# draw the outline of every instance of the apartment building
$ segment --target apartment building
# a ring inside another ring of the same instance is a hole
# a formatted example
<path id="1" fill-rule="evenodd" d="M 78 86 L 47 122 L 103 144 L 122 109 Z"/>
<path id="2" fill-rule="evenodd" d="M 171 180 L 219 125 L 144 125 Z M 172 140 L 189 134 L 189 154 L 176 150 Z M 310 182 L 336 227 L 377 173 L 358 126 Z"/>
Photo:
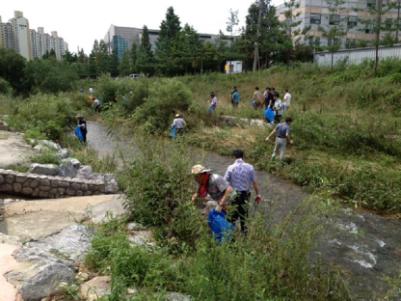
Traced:
<path id="1" fill-rule="evenodd" d="M 123 27 L 111 25 L 103 40 L 107 46 L 109 53 L 115 52 L 120 60 L 126 51 L 131 48 L 133 43 L 140 45 L 143 30 L 140 28 L 127 27 Z M 148 29 L 149 38 L 152 49 L 156 49 L 156 44 L 159 37 L 159 30 Z M 212 34 L 198 34 L 201 41 L 205 42 L 209 42 L 213 44 L 220 38 L 220 35 Z M 227 43 L 231 43 L 231 37 L 223 37 L 226 39 Z"/>
<path id="2" fill-rule="evenodd" d="M 45 33 L 43 27 L 39 27 L 37 31 L 29 28 L 29 21 L 23 15 L 22 11 L 14 11 L 14 18 L 10 19 L 8 23 L 2 23 L 0 17 L 0 47 L 3 47 L 13 49 L 28 60 L 39 58 L 54 49 L 57 59 L 61 60 L 63 56 L 68 49 L 68 45 L 63 38 L 59 37 L 57 31 L 53 31 L 51 34 Z"/>
<path id="3" fill-rule="evenodd" d="M 14 48 L 17 52 L 28 60 L 32 59 L 32 51 L 31 36 L 29 28 L 29 21 L 23 15 L 22 11 L 14 11 L 14 18 L 10 19 L 9 23 L 11 23 L 14 36 Z"/>
<path id="4" fill-rule="evenodd" d="M 359 43 L 368 43 L 374 41 L 375 37 L 374 31 L 374 27 L 370 21 L 375 17 L 370 12 L 370 8 L 375 7 L 377 0 L 345 0 L 341 6 L 337 7 L 330 5 L 330 1 L 322 0 L 299 0 L 299 7 L 292 11 L 293 18 L 293 22 L 299 22 L 298 26 L 294 28 L 292 32 L 302 33 L 293 37 L 295 41 L 317 47 L 319 46 L 323 47 L 329 45 L 332 41 L 325 36 L 324 32 L 328 32 L 334 25 L 345 33 L 340 38 L 342 48 L 346 48 L 353 47 Z M 383 16 L 383 24 L 392 24 L 397 20 L 398 10 L 394 9 L 387 11 Z M 286 13 L 289 9 L 282 4 L 277 7 L 277 15 L 280 21 L 287 22 Z M 383 36 L 391 31 L 386 31 L 386 25 L 384 25 L 382 35 Z M 391 0 L 383 0 L 384 5 L 388 4 Z"/>

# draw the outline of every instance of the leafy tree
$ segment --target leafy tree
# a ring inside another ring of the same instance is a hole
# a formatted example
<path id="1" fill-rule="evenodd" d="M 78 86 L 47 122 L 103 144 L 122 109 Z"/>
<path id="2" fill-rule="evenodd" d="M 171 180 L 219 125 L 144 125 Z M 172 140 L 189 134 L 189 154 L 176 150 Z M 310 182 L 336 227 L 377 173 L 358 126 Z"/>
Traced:
<path id="1" fill-rule="evenodd" d="M 180 69 L 180 73 L 193 73 L 200 69 L 200 66 L 202 46 L 199 36 L 195 29 L 187 24 L 186 24 L 181 32 L 179 36 L 176 44 L 173 50 L 173 55 L 175 59 L 176 64 L 181 67 Z"/>
<path id="2" fill-rule="evenodd" d="M 284 2 L 284 4 L 286 9 L 284 13 L 285 19 L 283 23 L 284 28 L 293 41 L 295 45 L 299 44 L 301 36 L 305 37 L 310 29 L 310 26 L 303 28 L 302 31 L 298 28 L 302 21 L 298 20 L 300 13 L 298 10 L 300 6 L 299 0 L 288 0 Z"/>
<path id="3" fill-rule="evenodd" d="M 56 59 L 56 54 L 54 49 L 50 49 L 50 51 L 46 51 L 46 52 L 42 57 L 42 59 Z"/>
<path id="4" fill-rule="evenodd" d="M 119 75 L 119 71 L 118 66 L 119 68 L 119 62 L 117 54 L 114 50 L 112 54 L 109 58 L 109 71 L 112 77 L 115 77 Z"/>
<path id="5" fill-rule="evenodd" d="M 148 28 L 145 25 L 142 32 L 141 43 L 137 53 L 136 66 L 138 70 L 139 71 L 144 73 L 148 75 L 153 75 L 155 71 L 155 62 L 153 53 L 151 47 Z"/>
<path id="6" fill-rule="evenodd" d="M 156 56 L 158 63 L 160 73 L 161 72 L 168 75 L 175 75 L 178 66 L 174 64 L 173 54 L 173 50 L 178 41 L 181 28 L 179 17 L 175 15 L 173 7 L 169 7 L 167 11 L 165 20 L 163 20 L 160 27 L 159 38 L 156 47 Z"/>
<path id="7" fill-rule="evenodd" d="M 70 64 L 64 62 L 60 62 L 50 57 L 49 59 L 35 60 L 28 62 L 25 70 L 27 79 L 32 86 L 35 92 L 38 91 L 55 93 L 61 91 L 66 91 L 72 89 L 74 85 L 79 78 L 78 74 L 75 68 Z"/>
<path id="8" fill-rule="evenodd" d="M 130 51 L 131 67 L 131 72 L 136 72 L 137 70 L 136 66 L 137 62 L 138 48 L 136 43 L 134 41 L 133 43 Z"/>
<path id="9" fill-rule="evenodd" d="M 251 5 L 248 11 L 245 30 L 241 38 L 242 39 L 241 43 L 242 51 L 246 54 L 248 66 L 252 60 L 254 69 L 271 66 L 270 65 L 273 61 L 278 58 L 277 54 L 281 47 L 278 42 L 284 39 L 286 34 L 276 16 L 275 7 L 271 5 L 271 0 L 260 0 Z M 287 43 L 285 47 L 289 47 Z"/>
<path id="10" fill-rule="evenodd" d="M 226 31 L 230 33 L 231 37 L 232 37 L 235 35 L 236 31 L 236 27 L 238 26 L 239 22 L 238 14 L 238 10 L 233 11 L 235 10 L 230 9 L 229 13 L 229 17 L 226 23 L 227 27 L 226 26 Z"/>
<path id="11" fill-rule="evenodd" d="M 76 54 L 72 54 L 71 52 L 67 50 L 63 56 L 63 60 L 68 63 L 76 63 L 78 60 L 78 58 Z"/>
<path id="12" fill-rule="evenodd" d="M 118 70 L 120 75 L 126 76 L 132 73 L 132 64 L 129 50 L 127 50 L 123 55 L 123 56 L 120 62 L 119 63 Z"/>
<path id="13" fill-rule="evenodd" d="M 329 27 L 328 29 L 321 26 L 319 27 L 319 31 L 322 32 L 323 37 L 327 38 L 327 44 L 326 48 L 331 54 L 331 66 L 333 69 L 334 59 L 334 53 L 340 49 L 342 45 L 343 38 L 347 33 L 347 28 L 343 25 L 346 21 L 345 17 L 341 17 L 343 12 L 345 8 L 342 6 L 345 4 L 345 0 L 325 0 L 328 6 L 329 14 L 330 12 L 329 19 Z"/>
<path id="14" fill-rule="evenodd" d="M 24 71 L 26 64 L 26 60 L 20 55 L 11 49 L 0 48 L 0 77 L 7 81 L 17 93 L 25 92 L 25 90 L 30 88 L 24 85 L 24 81 L 25 75 Z"/>

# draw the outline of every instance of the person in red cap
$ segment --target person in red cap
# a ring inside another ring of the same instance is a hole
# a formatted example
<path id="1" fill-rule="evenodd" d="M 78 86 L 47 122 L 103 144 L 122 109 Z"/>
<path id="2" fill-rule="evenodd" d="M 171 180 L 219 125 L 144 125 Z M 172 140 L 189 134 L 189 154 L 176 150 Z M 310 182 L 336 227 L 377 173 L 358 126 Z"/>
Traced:
<path id="1" fill-rule="evenodd" d="M 233 190 L 229 183 L 221 176 L 212 172 L 211 169 L 206 168 L 202 165 L 198 164 L 193 166 L 191 172 L 195 177 L 195 181 L 199 184 L 197 193 L 193 195 L 192 199 L 193 203 L 198 198 L 205 200 L 206 204 L 206 210 L 208 211 L 214 208 L 218 211 L 225 210 L 228 202 L 230 199 Z"/>

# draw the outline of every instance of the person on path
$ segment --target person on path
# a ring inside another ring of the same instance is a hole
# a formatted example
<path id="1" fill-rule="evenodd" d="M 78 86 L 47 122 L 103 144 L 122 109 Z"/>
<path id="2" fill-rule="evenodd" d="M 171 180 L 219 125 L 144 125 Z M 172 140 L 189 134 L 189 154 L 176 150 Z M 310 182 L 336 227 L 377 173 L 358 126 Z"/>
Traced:
<path id="1" fill-rule="evenodd" d="M 233 106 L 233 108 L 237 108 L 240 102 L 240 94 L 236 86 L 235 87 L 234 85 L 233 90 L 231 93 L 231 102 Z"/>
<path id="2" fill-rule="evenodd" d="M 279 96 L 278 92 L 277 94 L 273 96 L 274 102 L 275 120 L 276 124 L 277 123 L 281 122 L 282 115 L 284 114 L 284 107 L 283 103 L 279 97 Z"/>
<path id="3" fill-rule="evenodd" d="M 252 105 L 254 109 L 259 109 L 261 106 L 263 102 L 263 96 L 261 92 L 259 91 L 259 87 L 255 87 L 255 90 L 253 94 L 252 101 Z"/>
<path id="4" fill-rule="evenodd" d="M 286 92 L 283 98 L 284 102 L 283 103 L 284 107 L 284 111 L 287 111 L 290 107 L 291 105 L 292 95 L 290 94 L 288 89 L 286 89 Z"/>
<path id="5" fill-rule="evenodd" d="M 244 152 L 238 149 L 233 152 L 235 158 L 235 162 L 227 168 L 224 178 L 236 192 L 231 204 L 233 205 L 234 209 L 230 217 L 230 221 L 234 224 L 239 219 L 242 233 L 246 233 L 246 220 L 248 216 L 249 202 L 251 195 L 251 187 L 255 190 L 256 195 L 255 202 L 258 204 L 262 199 L 259 193 L 259 188 L 256 179 L 254 167 L 243 160 L 244 156 Z"/>
<path id="6" fill-rule="evenodd" d="M 285 121 L 277 125 L 276 127 L 270 134 L 266 139 L 266 141 L 269 141 L 272 136 L 275 132 L 276 136 L 275 144 L 272 155 L 272 160 L 274 160 L 275 159 L 277 150 L 279 151 L 279 158 L 282 162 L 283 159 L 284 161 L 287 142 L 288 141 L 291 145 L 293 142 L 290 137 L 290 127 L 292 122 L 292 118 L 291 117 L 287 117 Z"/>
<path id="7" fill-rule="evenodd" d="M 82 137 L 82 142 L 86 144 L 87 138 L 87 123 L 83 116 L 82 115 L 78 115 L 77 119 L 78 119 L 77 123 L 77 127 L 78 127 L 81 133 Z"/>
<path id="8" fill-rule="evenodd" d="M 226 210 L 226 207 L 229 200 L 233 191 L 233 190 L 229 183 L 221 176 L 212 172 L 211 170 L 202 165 L 198 164 L 192 167 L 191 172 L 199 186 L 197 193 L 193 194 L 192 200 L 195 204 L 196 199 L 199 198 L 205 201 L 206 205 L 205 212 L 207 216 L 210 210 L 215 209 L 218 211 Z"/>
<path id="9" fill-rule="evenodd" d="M 266 87 L 266 88 L 263 94 L 264 100 L 264 106 L 266 110 L 269 107 L 271 99 L 272 98 L 271 91 L 270 87 Z"/>
<path id="10" fill-rule="evenodd" d="M 186 123 L 184 119 L 180 114 L 176 114 L 172 124 L 171 125 L 171 129 L 175 131 L 175 134 L 173 138 L 174 140 L 178 135 L 182 135 L 186 126 Z"/>
<path id="11" fill-rule="evenodd" d="M 100 112 L 101 106 L 100 100 L 96 97 L 95 98 L 93 102 L 93 105 L 95 112 Z"/>
<path id="12" fill-rule="evenodd" d="M 210 104 L 208 110 L 209 113 L 214 113 L 216 110 L 218 101 L 216 96 L 214 92 L 211 92 L 210 97 Z"/>

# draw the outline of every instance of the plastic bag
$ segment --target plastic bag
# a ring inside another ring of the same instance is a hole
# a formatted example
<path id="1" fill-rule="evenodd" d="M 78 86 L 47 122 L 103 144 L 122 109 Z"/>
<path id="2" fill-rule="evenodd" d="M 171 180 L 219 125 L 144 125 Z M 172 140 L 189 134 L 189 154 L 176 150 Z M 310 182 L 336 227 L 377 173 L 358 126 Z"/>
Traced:
<path id="1" fill-rule="evenodd" d="M 79 140 L 81 142 L 83 142 L 84 138 L 82 134 L 81 128 L 78 126 L 77 126 L 74 131 L 75 135 Z"/>
<path id="2" fill-rule="evenodd" d="M 223 212 L 218 212 L 218 211 L 214 209 L 209 213 L 208 218 L 208 224 L 211 230 L 216 241 L 220 243 L 230 241 L 232 238 L 233 233 L 234 229 L 234 225 L 232 223 L 228 222 L 226 218 L 226 214 Z"/>

